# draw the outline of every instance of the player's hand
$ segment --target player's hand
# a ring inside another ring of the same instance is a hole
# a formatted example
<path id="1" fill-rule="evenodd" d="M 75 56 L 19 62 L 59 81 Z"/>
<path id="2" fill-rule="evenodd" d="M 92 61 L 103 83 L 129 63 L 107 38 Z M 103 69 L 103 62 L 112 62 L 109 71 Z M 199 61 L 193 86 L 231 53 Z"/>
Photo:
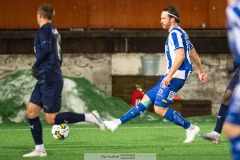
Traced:
<path id="1" fill-rule="evenodd" d="M 38 80 L 42 80 L 43 79 L 40 74 L 37 68 L 33 66 L 32 69 L 32 73 L 33 77 L 37 79 Z"/>
<path id="2" fill-rule="evenodd" d="M 207 74 L 203 72 L 202 73 L 198 73 L 200 81 L 203 83 L 206 83 L 207 81 Z"/>
<path id="3" fill-rule="evenodd" d="M 162 85 L 167 86 L 169 86 L 172 79 L 172 77 L 168 75 L 167 76 L 163 78 L 162 83 Z"/>

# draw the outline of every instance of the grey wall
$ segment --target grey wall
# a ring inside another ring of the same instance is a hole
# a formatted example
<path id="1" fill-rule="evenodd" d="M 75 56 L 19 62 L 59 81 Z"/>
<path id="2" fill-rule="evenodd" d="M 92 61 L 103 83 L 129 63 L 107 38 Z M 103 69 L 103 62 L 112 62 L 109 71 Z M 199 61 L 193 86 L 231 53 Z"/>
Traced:
<path id="1" fill-rule="evenodd" d="M 76 53 L 74 54 L 63 54 L 64 61 L 62 69 L 64 75 L 68 76 L 79 77 L 84 77 L 96 85 L 103 90 L 110 94 L 112 93 L 112 82 L 111 75 L 137 75 L 142 74 L 142 66 L 140 57 L 145 53 L 119 53 L 111 54 L 107 53 L 95 54 L 86 54 Z M 183 99 L 208 99 L 212 100 L 212 112 L 215 116 L 217 114 L 221 101 L 223 95 L 226 87 L 232 75 L 230 75 L 225 72 L 226 68 L 226 64 L 228 60 L 232 58 L 230 54 L 201 54 L 202 63 L 204 71 L 208 74 L 208 83 L 203 85 L 199 80 L 196 72 L 193 72 L 189 79 L 183 88 L 179 91 L 178 95 Z M 17 70 L 24 69 L 30 69 L 35 60 L 34 55 L 32 54 L 12 54 L 10 55 L 0 55 L 0 81 L 4 80 L 4 79 Z M 160 55 L 161 59 L 160 62 L 159 75 L 163 74 L 165 70 L 165 59 L 163 53 L 153 54 L 156 55 Z"/>

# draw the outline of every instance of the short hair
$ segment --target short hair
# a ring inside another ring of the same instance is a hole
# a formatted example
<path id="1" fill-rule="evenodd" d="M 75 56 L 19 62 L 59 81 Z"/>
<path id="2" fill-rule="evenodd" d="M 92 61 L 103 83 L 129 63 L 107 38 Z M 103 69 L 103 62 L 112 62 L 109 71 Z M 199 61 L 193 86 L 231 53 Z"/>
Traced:
<path id="1" fill-rule="evenodd" d="M 168 7 L 163 9 L 164 12 L 166 12 L 170 13 L 170 14 L 169 14 L 168 14 L 170 18 L 175 18 L 175 21 L 178 23 L 180 23 L 180 19 L 178 18 L 180 18 L 180 14 L 178 10 L 173 6 L 168 6 Z M 172 14 L 172 15 L 170 15 L 171 13 Z M 171 16 L 173 15 L 174 15 L 175 16 Z"/>
<path id="2" fill-rule="evenodd" d="M 45 18 L 49 20 L 53 20 L 52 19 L 55 14 L 55 9 L 54 8 L 51 4 L 45 3 L 41 5 L 38 9 L 38 13 L 40 14 Z"/>

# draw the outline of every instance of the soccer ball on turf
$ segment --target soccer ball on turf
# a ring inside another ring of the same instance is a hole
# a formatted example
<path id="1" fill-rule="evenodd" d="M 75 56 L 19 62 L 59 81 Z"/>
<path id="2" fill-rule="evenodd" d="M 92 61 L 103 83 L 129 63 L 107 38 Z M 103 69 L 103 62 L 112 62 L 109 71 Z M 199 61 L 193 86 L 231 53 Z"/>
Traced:
<path id="1" fill-rule="evenodd" d="M 65 124 L 62 124 L 58 125 L 54 125 L 52 128 L 52 134 L 54 138 L 55 139 L 59 140 L 63 140 L 67 138 L 69 134 L 69 127 Z"/>

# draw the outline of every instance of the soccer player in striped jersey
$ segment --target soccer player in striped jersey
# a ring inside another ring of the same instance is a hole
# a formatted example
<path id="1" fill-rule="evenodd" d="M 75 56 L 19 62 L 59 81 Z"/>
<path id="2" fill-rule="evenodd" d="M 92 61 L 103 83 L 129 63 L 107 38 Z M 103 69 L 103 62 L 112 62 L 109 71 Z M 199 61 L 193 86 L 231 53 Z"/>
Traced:
<path id="1" fill-rule="evenodd" d="M 234 90 L 230 105 L 229 111 L 225 121 L 224 127 L 224 131 L 226 135 L 229 139 L 231 144 L 231 151 L 232 159 L 235 160 L 239 160 L 240 158 L 240 81 L 239 81 Z M 229 47 L 231 51 L 235 58 L 237 64 L 239 68 L 240 64 L 240 14 L 240 0 L 228 0 L 228 5 L 226 9 L 228 28 L 227 33 L 228 31 L 228 37 Z"/>
<path id="2" fill-rule="evenodd" d="M 42 131 L 42 127 L 41 122 L 39 116 L 40 111 L 43 110 L 46 121 L 50 124 L 75 123 L 79 122 L 84 121 L 90 122 L 98 126 L 102 131 L 105 128 L 100 119 L 98 113 L 94 111 L 88 114 L 81 114 L 70 112 L 57 113 L 61 110 L 61 95 L 63 87 L 63 78 L 61 68 L 62 61 L 61 46 L 61 39 L 60 35 L 55 27 L 51 23 L 55 12 L 53 6 L 49 4 L 45 3 L 38 8 L 37 15 L 37 21 L 40 27 L 35 37 L 34 42 L 34 48 L 36 59 L 36 61 L 33 66 L 32 69 L 33 76 L 38 80 L 33 91 L 31 96 L 30 101 L 27 107 L 27 117 L 30 124 L 31 133 L 35 143 L 35 149 L 31 152 L 22 156 L 25 157 L 43 157 L 47 156 L 47 154 L 43 142 Z"/>
<path id="3" fill-rule="evenodd" d="M 172 6 L 170 6 L 162 10 L 161 19 L 161 23 L 162 27 L 168 31 L 169 33 L 165 46 L 165 53 L 167 64 L 166 73 L 160 77 L 159 83 L 145 94 L 141 101 L 137 106 L 132 108 L 122 117 L 118 119 L 111 121 L 104 121 L 105 126 L 112 131 L 115 131 L 119 125 L 125 123 L 133 118 L 138 116 L 145 111 L 148 106 L 152 103 L 154 104 L 154 112 L 175 124 L 183 127 L 186 131 L 186 138 L 185 143 L 188 143 L 194 140 L 195 137 L 200 130 L 198 126 L 192 124 L 188 121 L 176 111 L 170 108 L 169 107 L 172 102 L 175 95 L 178 90 L 182 88 L 185 82 L 188 78 L 192 71 L 192 65 L 190 60 L 190 56 L 192 58 L 197 67 L 198 75 L 200 79 L 203 83 L 207 83 L 207 75 L 203 72 L 200 59 L 197 53 L 189 39 L 188 35 L 183 29 L 179 27 L 178 23 L 180 23 L 180 15 L 177 9 Z"/>

